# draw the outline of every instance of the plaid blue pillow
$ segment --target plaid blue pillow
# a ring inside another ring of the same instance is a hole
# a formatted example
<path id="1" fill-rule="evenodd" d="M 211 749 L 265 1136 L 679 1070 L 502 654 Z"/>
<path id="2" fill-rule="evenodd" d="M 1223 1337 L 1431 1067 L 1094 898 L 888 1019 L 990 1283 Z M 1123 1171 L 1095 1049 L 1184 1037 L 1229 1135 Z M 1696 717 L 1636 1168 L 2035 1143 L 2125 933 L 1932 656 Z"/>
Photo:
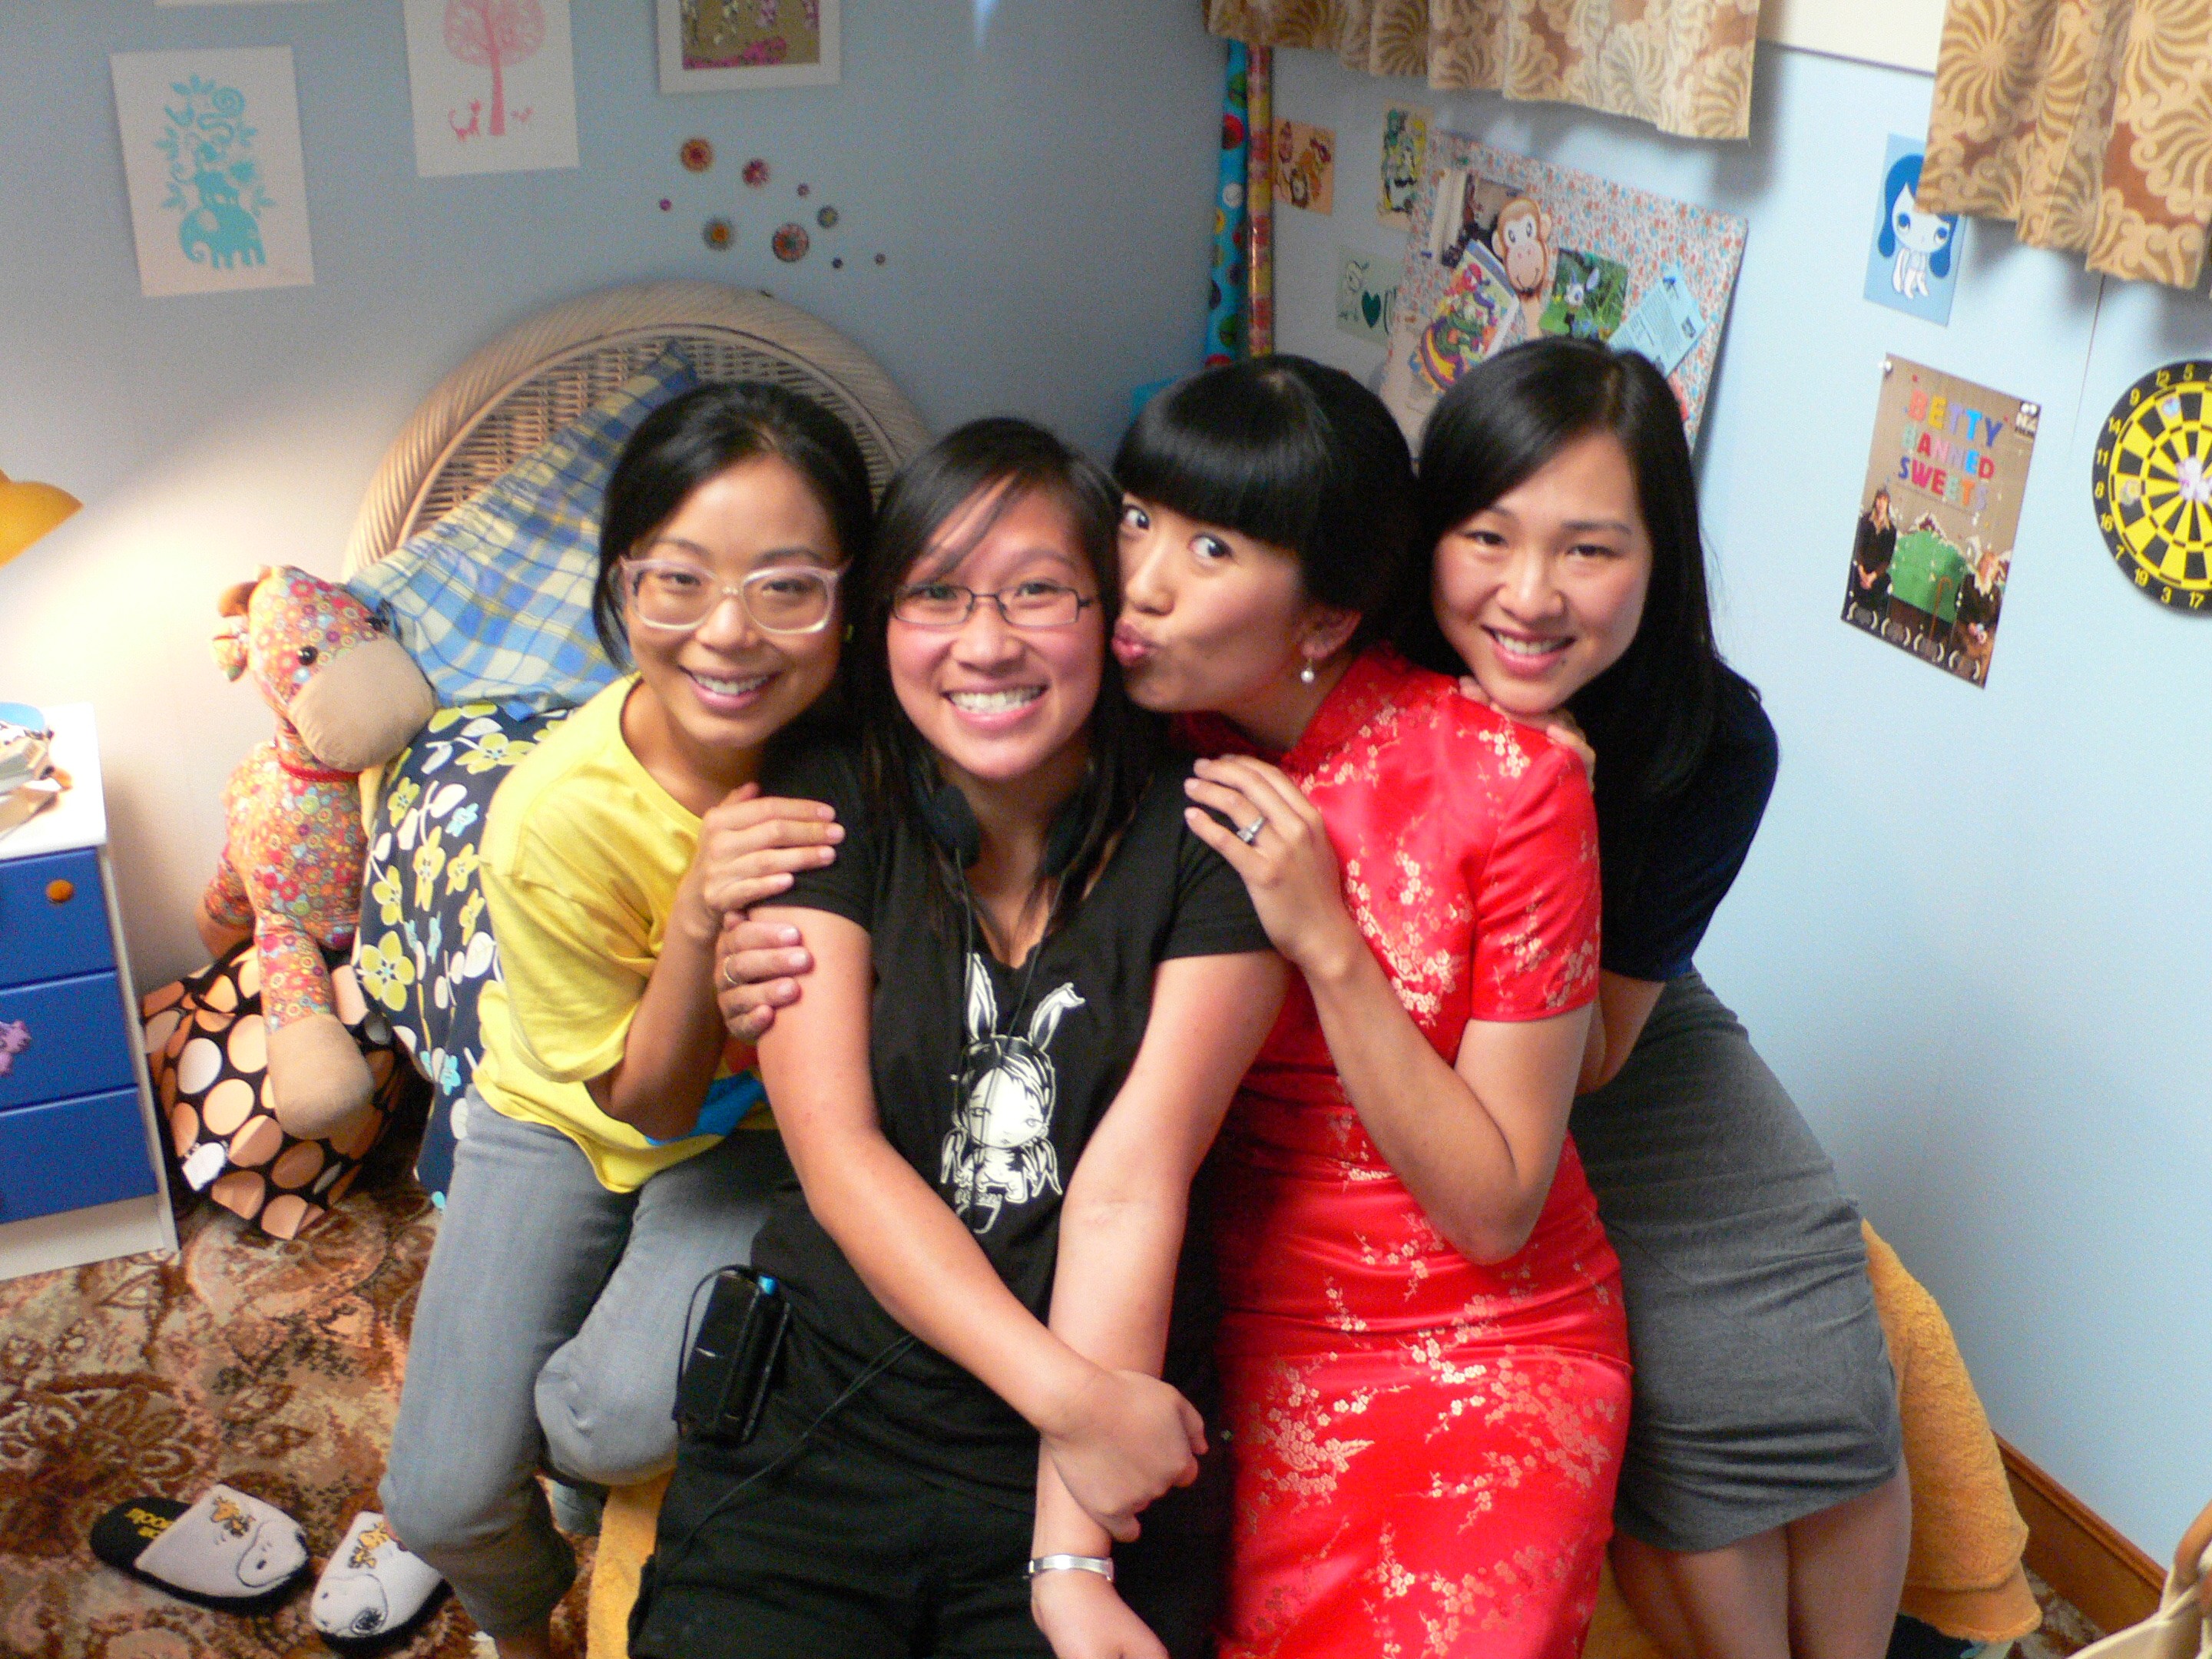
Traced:
<path id="1" fill-rule="evenodd" d="M 517 713 L 578 706 L 617 677 L 592 629 L 591 599 L 597 568 L 600 509 L 605 488 L 623 446 L 654 408 L 702 383 L 689 360 L 672 348 L 463 506 L 349 581 L 349 591 L 385 616 L 430 682 L 441 707 L 495 701 Z"/>

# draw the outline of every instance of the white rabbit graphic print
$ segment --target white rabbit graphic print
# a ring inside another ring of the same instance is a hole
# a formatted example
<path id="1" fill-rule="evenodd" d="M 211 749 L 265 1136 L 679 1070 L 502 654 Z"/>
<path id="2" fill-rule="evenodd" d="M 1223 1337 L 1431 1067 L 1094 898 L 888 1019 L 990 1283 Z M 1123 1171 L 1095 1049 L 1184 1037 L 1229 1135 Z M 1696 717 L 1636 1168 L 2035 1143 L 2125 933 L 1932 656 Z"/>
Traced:
<path id="1" fill-rule="evenodd" d="M 989 1232 L 1006 1210 L 1063 1190 L 1051 1132 L 1058 1086 L 1058 1071 L 1047 1049 L 1064 1016 L 1085 1002 L 1070 983 L 1049 991 L 1030 1015 L 1026 1033 L 999 1031 L 996 994 L 988 965 L 978 954 L 969 953 L 966 969 L 966 1043 L 958 1075 L 952 1121 L 942 1146 L 939 1182 L 950 1190 L 953 1207 L 978 1237 Z"/>

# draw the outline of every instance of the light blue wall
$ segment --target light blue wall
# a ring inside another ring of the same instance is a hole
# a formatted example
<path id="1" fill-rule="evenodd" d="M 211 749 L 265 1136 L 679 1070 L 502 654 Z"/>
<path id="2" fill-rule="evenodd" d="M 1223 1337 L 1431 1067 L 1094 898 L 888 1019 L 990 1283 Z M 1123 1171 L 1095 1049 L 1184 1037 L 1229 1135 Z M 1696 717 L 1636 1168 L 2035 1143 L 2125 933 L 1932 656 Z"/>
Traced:
<path id="1" fill-rule="evenodd" d="M 1398 252 L 1372 213 L 1382 111 L 1394 96 L 1431 102 L 1449 130 L 1747 217 L 1751 233 L 1699 453 L 1727 653 L 1765 692 L 1784 752 L 1779 789 L 1747 869 L 1698 958 L 1802 1104 L 1872 1218 L 1947 1308 L 1997 1429 L 2142 1545 L 2163 1556 L 2212 1491 L 2212 1322 L 2205 1314 L 2212 1237 L 2212 617 L 2165 614 L 2117 574 L 2094 525 L 2087 488 L 2096 422 L 2140 373 L 2184 355 L 2212 356 L 2212 308 L 2201 298 L 2085 276 L 2077 259 L 2016 246 L 2008 227 L 1970 221 L 1951 325 L 1938 328 L 1860 297 L 1886 135 L 1925 132 L 1931 82 L 1923 76 L 1762 47 L 1748 144 L 1691 144 L 1621 120 L 1361 78 L 1316 53 L 1278 54 L 1279 113 L 1338 129 L 1334 216 L 1278 210 L 1279 343 L 1365 373 L 1380 353 L 1335 331 L 1329 304 L 1338 244 Z M 1991 681 L 1984 690 L 1937 672 L 1838 620 L 1884 353 L 1893 351 L 2044 405 Z"/>
<path id="2" fill-rule="evenodd" d="M 581 169 L 434 180 L 416 177 L 399 0 L 157 9 L 150 0 L 0 5 L 0 152 L 12 159 L 0 176 L 0 471 L 64 484 L 89 504 L 78 518 L 0 572 L 0 696 L 98 704 L 128 929 L 143 981 L 155 984 L 197 961 L 190 911 L 221 840 L 219 789 L 232 764 L 270 729 L 258 697 L 220 679 L 205 650 L 217 591 L 270 561 L 334 574 L 370 472 L 421 398 L 472 349 L 549 303 L 620 283 L 679 276 L 764 288 L 818 314 L 875 356 L 937 428 L 982 412 L 1022 410 L 1103 450 L 1117 438 L 1132 386 L 1194 364 L 1201 333 L 1223 54 L 1186 0 L 1069 8 L 1054 0 L 846 0 L 841 85 L 664 99 L 656 92 L 652 0 L 574 0 Z M 110 52 L 289 44 L 295 55 L 318 285 L 234 295 L 140 298 L 109 79 Z M 797 266 L 771 258 L 768 234 L 784 217 L 808 222 L 815 251 Z M 693 133 L 714 142 L 719 163 L 701 179 L 680 169 L 678 146 Z M 710 210 L 735 215 L 738 246 L 716 254 L 699 237 Z M 748 191 L 738 170 L 750 155 L 772 161 L 770 189 Z M 811 227 L 822 204 L 840 210 L 834 232 Z"/>

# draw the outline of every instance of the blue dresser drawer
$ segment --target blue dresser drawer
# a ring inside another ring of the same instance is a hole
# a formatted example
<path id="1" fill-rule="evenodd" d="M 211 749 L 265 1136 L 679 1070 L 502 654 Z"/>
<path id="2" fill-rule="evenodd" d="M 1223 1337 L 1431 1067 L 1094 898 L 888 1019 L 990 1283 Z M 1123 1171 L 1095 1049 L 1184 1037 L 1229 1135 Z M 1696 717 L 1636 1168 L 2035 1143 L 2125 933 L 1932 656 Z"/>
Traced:
<path id="1" fill-rule="evenodd" d="M 0 1113 L 0 1224 L 152 1194 L 157 1190 L 136 1090 L 132 1088 Z"/>
<path id="2" fill-rule="evenodd" d="M 0 862 L 0 987 L 88 973 L 115 966 L 111 931 L 101 887 L 98 854 L 88 849 Z"/>
<path id="3" fill-rule="evenodd" d="M 7 1074 L 0 1077 L 0 1118 L 14 1109 L 134 1085 L 131 1034 L 125 1024 L 118 976 L 110 972 L 0 989 L 0 1050 L 9 1050 Z"/>

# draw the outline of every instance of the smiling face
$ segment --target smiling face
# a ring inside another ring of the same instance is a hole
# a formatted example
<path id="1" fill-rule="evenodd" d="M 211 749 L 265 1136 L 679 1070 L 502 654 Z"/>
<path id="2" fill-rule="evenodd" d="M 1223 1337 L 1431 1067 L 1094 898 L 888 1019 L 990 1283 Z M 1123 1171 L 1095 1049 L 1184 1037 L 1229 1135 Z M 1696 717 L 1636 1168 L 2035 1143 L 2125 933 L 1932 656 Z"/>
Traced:
<path id="1" fill-rule="evenodd" d="M 623 618 L 641 684 L 623 710 L 623 737 L 647 770 L 684 805 L 702 811 L 756 773 L 762 745 L 823 695 L 835 678 L 842 634 L 842 616 L 834 610 L 829 625 L 811 634 L 771 634 L 758 629 L 733 596 L 725 595 L 696 629 L 688 633 L 653 627 L 641 622 L 624 585 Z M 691 491 L 671 516 L 631 550 L 630 557 L 695 565 L 709 585 L 734 586 L 756 571 L 786 566 L 836 570 L 845 562 L 829 514 L 799 471 L 773 455 L 751 458 L 714 475 Z"/>
<path id="2" fill-rule="evenodd" d="M 1626 653 L 1640 624 L 1652 569 L 1652 554 L 1632 465 L 1618 438 L 1601 431 L 1575 440 L 1517 486 L 1445 533 L 1435 550 L 1431 590 L 1438 621 L 1447 639 L 1498 707 L 1509 713 L 1533 717 L 1557 708 Z"/>
<path id="3" fill-rule="evenodd" d="M 1297 675 L 1309 657 L 1323 658 L 1342 643 L 1344 615 L 1310 598 L 1293 553 L 1250 537 L 1193 520 L 1161 505 L 1127 496 L 1119 533 L 1124 605 L 1112 643 L 1132 699 L 1158 713 L 1218 712 L 1252 733 L 1271 729 L 1277 704 L 1297 700 Z"/>
<path id="4" fill-rule="evenodd" d="M 1014 627 L 991 601 L 979 599 L 963 625 L 927 629 L 892 617 L 887 624 L 886 654 L 894 693 L 924 742 L 934 751 L 947 778 L 972 794 L 1013 783 L 1046 782 L 1051 793 L 1074 787 L 1088 753 L 1088 724 L 1099 693 L 1106 652 L 1102 607 L 1095 602 L 1083 605 L 1074 623 L 1056 627 Z M 980 489 L 948 516 L 932 538 L 929 548 L 900 579 L 900 589 L 941 582 L 1012 598 L 1026 583 L 1052 583 L 1097 601 L 1097 584 L 1073 516 L 1061 500 L 1036 489 L 1000 504 L 1006 484 Z"/>

